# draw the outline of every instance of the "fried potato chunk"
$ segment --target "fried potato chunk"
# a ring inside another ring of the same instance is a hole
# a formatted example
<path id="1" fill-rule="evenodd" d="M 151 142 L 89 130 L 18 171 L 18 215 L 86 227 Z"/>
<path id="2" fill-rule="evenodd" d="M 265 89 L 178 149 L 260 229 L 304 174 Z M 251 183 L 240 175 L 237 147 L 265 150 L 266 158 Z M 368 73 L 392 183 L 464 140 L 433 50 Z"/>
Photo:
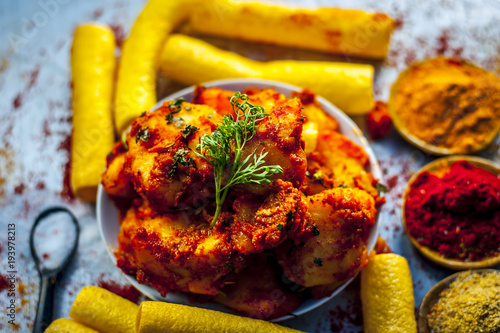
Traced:
<path id="1" fill-rule="evenodd" d="M 250 263 L 248 267 L 242 271 L 227 278 L 222 293 L 215 297 L 214 301 L 246 316 L 264 320 L 269 320 L 286 315 L 291 312 L 299 305 L 300 301 L 296 295 L 286 290 L 280 285 L 276 279 L 275 268 L 268 262 L 269 256 L 264 254 L 256 256 Z"/>
<path id="2" fill-rule="evenodd" d="M 244 266 L 245 258 L 232 249 L 230 237 L 230 230 L 213 227 L 200 216 L 194 216 L 189 213 L 166 214 L 158 215 L 145 200 L 142 205 L 130 208 L 122 223 L 119 235 L 119 248 L 115 255 L 117 259 L 117 264 L 125 273 L 135 275 L 139 283 L 150 284 L 164 296 L 169 292 L 188 292 L 211 295 L 218 295 L 221 284 L 220 278 L 234 270 L 241 270 Z"/>
<path id="3" fill-rule="evenodd" d="M 108 155 L 107 160 L 107 167 L 102 177 L 101 183 L 108 194 L 114 198 L 133 198 L 138 196 L 134 189 L 133 185 L 128 174 L 124 170 L 125 155 L 126 151 L 121 142 L 117 142 L 114 146 L 112 150 Z"/>
<path id="4" fill-rule="evenodd" d="M 378 192 L 374 185 L 377 183 L 372 174 L 365 170 L 369 163 L 369 158 L 365 151 L 358 145 L 342 134 L 332 131 L 326 131 L 319 134 L 317 147 L 315 152 L 311 153 L 307 156 L 308 162 L 308 176 L 302 190 L 309 195 L 316 194 L 323 189 L 335 187 L 359 188 L 364 190 L 370 194 L 376 201 L 377 205 L 383 203 L 383 198 L 379 197 Z"/>
<path id="5" fill-rule="evenodd" d="M 286 242 L 275 250 L 279 263 L 282 267 L 287 278 L 296 283 L 306 287 L 310 287 L 335 283 L 342 283 L 354 276 L 365 264 L 367 240 L 371 229 L 374 224 L 376 211 L 373 198 L 364 191 L 358 189 L 336 188 L 327 190 L 308 198 L 309 225 L 315 225 L 316 235 L 302 245 L 297 246 L 291 242 Z"/>
<path id="6" fill-rule="evenodd" d="M 166 212 L 176 209 L 185 209 L 203 205 L 213 192 L 213 168 L 207 161 L 198 157 L 192 152 L 203 135 L 212 133 L 216 127 L 216 122 L 222 118 L 210 106 L 185 103 L 177 109 L 171 102 L 167 102 L 155 112 L 148 112 L 134 121 L 128 134 L 126 140 L 129 150 L 125 157 L 125 169 L 132 181 L 137 192 L 150 202 L 151 206 L 160 212 Z"/>
<path id="7" fill-rule="evenodd" d="M 293 97 L 299 98 L 301 100 L 303 107 L 303 114 L 305 118 L 304 123 L 305 125 L 310 122 L 316 123 L 319 132 L 332 131 L 339 131 L 339 125 L 336 119 L 328 114 L 321 106 L 321 104 L 317 101 L 314 93 L 307 89 L 304 90 L 300 92 L 293 93 Z"/>
<path id="8" fill-rule="evenodd" d="M 193 103 L 202 104 L 212 106 L 220 115 L 230 115 L 234 116 L 234 112 L 230 100 L 234 93 L 234 91 L 230 91 L 215 87 L 213 88 L 206 88 L 202 86 L 198 86 L 195 91 Z M 249 88 L 242 91 L 242 93 L 248 95 L 250 103 L 264 107 L 266 111 L 271 110 L 278 102 L 282 102 L 286 100 L 286 97 L 272 89 Z"/>
<path id="9" fill-rule="evenodd" d="M 240 270 L 244 267 L 249 254 L 258 253 L 277 246 L 287 239 L 306 240 L 312 236 L 312 227 L 307 225 L 305 217 L 307 205 L 301 197 L 301 193 L 288 182 L 277 180 L 271 186 L 271 193 L 267 199 L 255 201 L 255 197 L 234 200 L 235 214 L 231 210 L 221 213 L 224 223 L 210 226 L 211 216 L 203 212 L 196 215 L 192 211 L 158 214 L 146 200 L 137 203 L 129 209 L 122 222 L 119 237 L 119 248 L 116 254 L 118 265 L 125 273 L 135 275 L 141 283 L 150 284 L 163 295 L 170 291 L 175 292 L 189 292 L 210 295 L 217 295 L 224 275 Z"/>
<path id="10" fill-rule="evenodd" d="M 245 198 L 236 198 L 233 203 L 234 217 L 231 227 L 233 231 L 231 238 L 233 246 L 241 253 L 259 253 L 266 249 L 274 248 L 289 238 L 299 241 L 304 240 L 312 236 L 312 226 L 307 223 L 307 205 L 305 198 L 299 190 L 293 187 L 291 183 L 278 180 L 271 184 L 271 193 L 260 205 L 261 200 L 255 200 L 255 197 Z"/>

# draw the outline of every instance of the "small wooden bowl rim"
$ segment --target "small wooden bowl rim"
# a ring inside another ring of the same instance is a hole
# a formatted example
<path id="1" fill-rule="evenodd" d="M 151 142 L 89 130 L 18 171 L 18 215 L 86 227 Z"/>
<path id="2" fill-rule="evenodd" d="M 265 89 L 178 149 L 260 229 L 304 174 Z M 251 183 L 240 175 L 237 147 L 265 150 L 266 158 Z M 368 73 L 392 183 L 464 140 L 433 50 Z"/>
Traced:
<path id="1" fill-rule="evenodd" d="M 453 274 L 445 278 L 438 282 L 427 292 L 422 301 L 419 308 L 418 319 L 418 333 L 431 333 L 427 323 L 427 317 L 432 306 L 437 302 L 439 298 L 439 294 L 444 290 L 461 274 L 465 273 L 465 271 L 461 271 Z M 478 274 L 485 272 L 500 272 L 499 270 L 493 269 L 479 269 L 475 270 L 471 270 L 470 272 Z"/>
<path id="2" fill-rule="evenodd" d="M 403 123 L 394 105 L 394 100 L 397 93 L 397 88 L 402 80 L 408 75 L 413 68 L 422 65 L 422 64 L 437 59 L 435 58 L 416 63 L 415 63 L 401 73 L 391 87 L 390 96 L 388 102 L 388 109 L 395 128 L 406 141 L 425 152 L 437 156 L 446 156 L 458 154 L 474 154 L 486 148 L 496 137 L 500 131 L 500 126 L 492 130 L 486 138 L 483 144 L 479 145 L 470 151 L 460 150 L 453 150 L 431 144 L 419 138 L 410 132 Z M 459 62 L 464 65 L 476 68 L 489 73 L 488 71 L 469 62 L 464 60 L 451 59 Z"/>
<path id="3" fill-rule="evenodd" d="M 412 185 L 421 173 L 428 171 L 433 172 L 431 171 L 441 170 L 445 167 L 449 167 L 453 163 L 457 161 L 465 160 L 471 164 L 498 175 L 500 174 L 500 166 L 488 160 L 477 157 L 461 155 L 456 155 L 454 156 L 444 157 L 431 162 L 423 167 L 411 177 L 405 190 L 401 209 L 403 226 L 408 237 L 411 242 L 423 256 L 427 258 L 434 263 L 452 270 L 459 270 L 474 269 L 492 267 L 500 263 L 500 254 L 496 256 L 487 258 L 477 261 L 466 262 L 461 260 L 445 258 L 440 255 L 438 251 L 433 250 L 425 246 L 420 245 L 414 237 L 408 232 L 406 224 L 405 209 L 406 202 Z"/>

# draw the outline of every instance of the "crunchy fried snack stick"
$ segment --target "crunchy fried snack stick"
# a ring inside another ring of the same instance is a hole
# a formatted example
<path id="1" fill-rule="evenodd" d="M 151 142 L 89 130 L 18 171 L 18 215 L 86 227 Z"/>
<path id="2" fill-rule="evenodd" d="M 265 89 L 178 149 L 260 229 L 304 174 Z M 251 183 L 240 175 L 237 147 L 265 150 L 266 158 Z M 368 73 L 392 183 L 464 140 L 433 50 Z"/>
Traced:
<path id="1" fill-rule="evenodd" d="M 113 146 L 114 142 L 114 135 L 111 110 L 115 64 L 115 40 L 112 30 L 107 26 L 96 23 L 90 23 L 76 27 L 71 52 L 71 62 L 73 90 L 73 126 L 71 160 L 71 183 L 72 189 L 76 196 L 85 201 L 94 202 L 96 198 L 97 187 L 100 182 L 101 176 L 106 164 L 106 156 Z"/>
<path id="2" fill-rule="evenodd" d="M 209 333 L 213 332 L 240 333 L 301 333 L 299 331 L 268 322 L 260 320 L 242 317 L 216 311 L 182 305 L 163 302 L 157 302 L 149 301 L 142 303 L 137 313 L 136 328 L 136 333 L 159 333 L 163 332 L 167 333 Z"/>
<path id="3" fill-rule="evenodd" d="M 188 84 L 197 84 L 212 80 L 241 77 L 254 77 L 281 81 L 309 89 L 328 100 L 350 115 L 363 114 L 369 112 L 374 105 L 372 87 L 374 70 L 371 65 L 329 62 L 284 60 L 280 61 L 262 62 L 255 61 L 233 53 L 219 49 L 201 40 L 183 35 L 175 34 L 169 37 L 164 46 L 160 58 L 160 70 L 173 79 Z"/>
<path id="4" fill-rule="evenodd" d="M 194 9 L 190 19 L 190 25 L 196 30 L 203 33 L 236 38 L 240 39 L 341 54 L 373 58 L 384 58 L 387 53 L 390 37 L 395 25 L 394 21 L 384 13 L 369 13 L 365 11 L 334 8 L 306 9 L 293 9 L 270 4 L 229 0 L 204 0 Z"/>
<path id="5" fill-rule="evenodd" d="M 94 286 L 87 286 L 82 289 L 77 296 L 70 310 L 69 316 L 73 319 L 102 333 L 114 333 L 118 332 L 125 333 L 135 333 L 135 323 L 138 306 L 130 301 L 119 296 L 105 289 Z"/>
<path id="6" fill-rule="evenodd" d="M 417 332 L 417 329 L 414 310 L 414 299 L 412 279 L 408 263 L 404 257 L 391 253 L 375 255 L 361 273 L 361 295 L 363 314 L 364 330 L 368 333 Z"/>
<path id="7" fill-rule="evenodd" d="M 55 320 L 49 325 L 45 331 L 45 333 L 69 333 L 67 332 L 76 333 L 99 333 L 93 329 L 86 326 L 75 321 L 71 319 L 63 318 L 59 319 Z"/>
<path id="8" fill-rule="evenodd" d="M 172 30 L 181 22 L 186 19 L 191 9 L 192 0 L 150 0 L 146 5 L 136 20 L 128 37 L 124 42 L 119 62 L 115 100 L 114 120 L 117 133 L 119 136 L 137 116 L 153 107 L 157 101 L 155 87 L 156 72 L 158 55 L 165 39 Z"/>

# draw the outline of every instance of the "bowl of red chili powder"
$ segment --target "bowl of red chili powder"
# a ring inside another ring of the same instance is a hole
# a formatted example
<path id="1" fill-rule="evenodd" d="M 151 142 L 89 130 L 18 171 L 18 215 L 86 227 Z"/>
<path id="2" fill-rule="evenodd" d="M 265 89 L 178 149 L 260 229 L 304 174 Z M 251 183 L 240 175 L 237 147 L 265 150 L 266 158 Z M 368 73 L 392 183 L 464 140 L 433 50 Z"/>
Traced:
<path id="1" fill-rule="evenodd" d="M 423 255 L 435 263 L 448 268 L 457 270 L 466 269 L 491 267 L 500 263 L 500 167 L 488 160 L 476 157 L 462 156 L 452 156 L 436 160 L 425 166 L 411 178 L 405 193 L 402 207 L 403 223 L 410 240 Z"/>

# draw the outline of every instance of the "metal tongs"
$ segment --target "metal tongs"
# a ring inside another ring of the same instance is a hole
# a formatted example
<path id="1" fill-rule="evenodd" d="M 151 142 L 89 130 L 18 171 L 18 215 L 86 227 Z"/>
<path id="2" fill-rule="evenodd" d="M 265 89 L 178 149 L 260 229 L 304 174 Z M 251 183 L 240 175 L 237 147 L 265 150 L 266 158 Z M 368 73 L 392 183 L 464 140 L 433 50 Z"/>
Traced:
<path id="1" fill-rule="evenodd" d="M 62 272 L 66 267 L 77 251 L 80 230 L 76 217 L 67 208 L 61 207 L 50 207 L 39 214 L 35 221 L 30 233 L 30 245 L 31 253 L 36 265 L 40 278 L 40 289 L 36 317 L 33 332 L 38 333 L 44 332 L 45 330 L 52 321 L 54 304 L 54 296 L 57 283 L 61 280 Z M 34 242 L 35 229 L 39 223 L 50 215 L 63 212 L 69 215 L 75 231 L 75 237 L 70 251 L 56 267 L 50 268 L 46 267 L 43 261 L 37 252 Z"/>

